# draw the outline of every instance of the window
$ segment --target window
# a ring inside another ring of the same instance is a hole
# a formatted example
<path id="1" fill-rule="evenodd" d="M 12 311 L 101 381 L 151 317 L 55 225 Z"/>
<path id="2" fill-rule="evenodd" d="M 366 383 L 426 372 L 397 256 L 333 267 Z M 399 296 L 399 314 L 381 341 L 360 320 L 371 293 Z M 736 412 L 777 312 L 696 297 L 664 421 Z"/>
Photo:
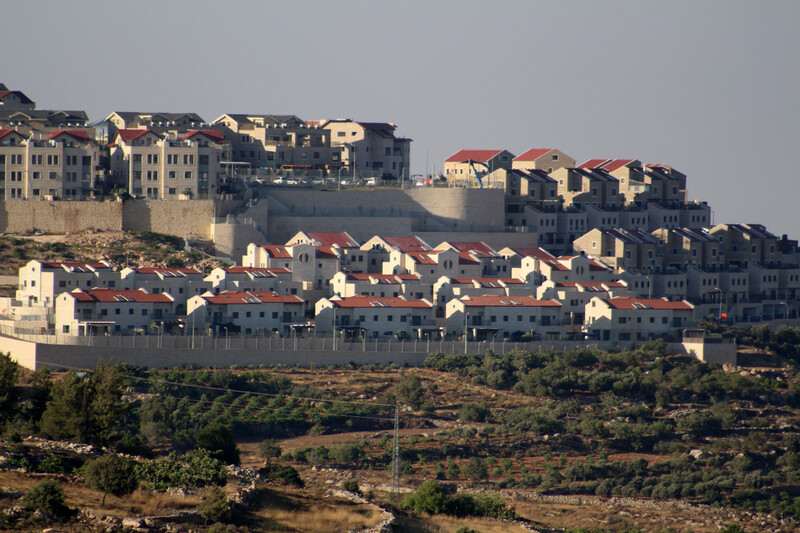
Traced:
<path id="1" fill-rule="evenodd" d="M 184 174 L 184 179 L 192 179 L 192 172 L 190 171 L 185 171 Z"/>

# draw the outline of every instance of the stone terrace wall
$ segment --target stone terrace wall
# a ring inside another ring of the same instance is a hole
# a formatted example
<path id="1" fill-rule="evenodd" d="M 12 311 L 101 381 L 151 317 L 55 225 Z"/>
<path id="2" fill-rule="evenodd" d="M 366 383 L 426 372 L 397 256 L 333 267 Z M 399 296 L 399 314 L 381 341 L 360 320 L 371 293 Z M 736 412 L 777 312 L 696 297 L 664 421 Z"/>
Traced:
<path id="1" fill-rule="evenodd" d="M 213 200 L 174 201 L 164 200 L 134 200 L 125 202 L 122 214 L 122 228 L 127 231 L 150 231 L 178 236 L 192 236 L 203 239 L 212 239 L 212 225 L 215 214 L 215 204 Z"/>

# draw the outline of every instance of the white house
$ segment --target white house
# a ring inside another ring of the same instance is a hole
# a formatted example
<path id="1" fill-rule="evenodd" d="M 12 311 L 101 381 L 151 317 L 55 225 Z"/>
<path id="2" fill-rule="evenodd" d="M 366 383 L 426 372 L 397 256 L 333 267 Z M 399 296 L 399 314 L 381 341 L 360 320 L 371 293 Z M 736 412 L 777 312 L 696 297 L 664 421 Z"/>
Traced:
<path id="1" fill-rule="evenodd" d="M 86 289 L 95 287 L 106 288 L 118 288 L 120 277 L 119 273 L 112 271 L 109 263 L 105 261 L 95 262 L 44 262 L 36 260 L 32 260 L 19 269 L 18 290 L 16 294 L 16 299 L 26 306 L 35 306 L 52 307 L 58 294 L 79 288 Z"/>
<path id="2" fill-rule="evenodd" d="M 447 303 L 446 310 L 447 333 L 456 334 L 466 332 L 473 338 L 480 340 L 496 337 L 501 338 L 520 336 L 528 333 L 535 339 L 557 340 L 563 338 L 565 331 L 562 321 L 561 303 L 555 300 L 540 300 L 530 296 L 518 296 L 485 295 L 481 296 L 465 296 L 459 299 L 454 299 Z"/>
<path id="3" fill-rule="evenodd" d="M 211 327 L 218 332 L 243 333 L 249 335 L 278 333 L 282 335 L 288 335 L 292 325 L 304 321 L 304 301 L 296 295 L 280 295 L 274 292 L 258 291 L 225 291 L 218 294 L 208 293 L 191 298 L 188 303 L 187 325 L 196 329 Z"/>
<path id="4" fill-rule="evenodd" d="M 422 338 L 426 332 L 430 333 L 437 330 L 433 317 L 433 307 L 431 302 L 425 298 L 415 300 L 398 297 L 377 297 L 360 295 L 346 298 L 336 296 L 318 301 L 316 305 L 316 330 L 320 332 L 329 332 L 335 329 L 348 335 L 375 338 L 386 338 L 395 335 Z"/>
<path id="5" fill-rule="evenodd" d="M 586 305 L 584 330 L 588 337 L 604 341 L 625 342 L 642 342 L 657 338 L 671 335 L 675 336 L 684 329 L 693 327 L 694 321 L 694 306 L 686 301 L 670 301 L 666 299 L 623 297 L 605 298 L 595 297 Z"/>
<path id="6" fill-rule="evenodd" d="M 61 334 L 78 335 L 88 335 L 102 333 L 132 333 L 138 329 L 147 334 L 148 330 L 164 331 L 175 327 L 175 301 L 169 293 L 151 294 L 144 290 L 120 290 L 104 288 L 95 289 L 78 289 L 60 294 L 56 301 L 55 311 L 56 331 Z"/>

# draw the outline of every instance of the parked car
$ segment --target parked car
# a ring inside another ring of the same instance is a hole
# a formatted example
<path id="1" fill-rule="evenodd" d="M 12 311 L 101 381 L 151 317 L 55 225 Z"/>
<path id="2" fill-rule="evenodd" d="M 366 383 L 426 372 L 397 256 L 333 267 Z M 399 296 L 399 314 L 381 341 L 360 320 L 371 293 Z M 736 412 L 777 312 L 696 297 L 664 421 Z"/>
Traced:
<path id="1" fill-rule="evenodd" d="M 366 185 L 369 186 L 376 186 L 377 184 L 377 178 L 373 177 L 368 179 L 367 178 Z"/>
<path id="2" fill-rule="evenodd" d="M 286 184 L 286 179 L 282 177 L 278 177 L 278 178 L 273 179 L 272 183 L 275 184 Z"/>

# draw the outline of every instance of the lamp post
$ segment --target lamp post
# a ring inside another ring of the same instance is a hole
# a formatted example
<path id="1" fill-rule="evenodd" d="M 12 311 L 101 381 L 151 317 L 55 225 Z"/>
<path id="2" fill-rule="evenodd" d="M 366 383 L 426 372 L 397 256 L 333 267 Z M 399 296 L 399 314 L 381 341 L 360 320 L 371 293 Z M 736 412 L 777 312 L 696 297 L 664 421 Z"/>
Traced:
<path id="1" fill-rule="evenodd" d="M 466 355 L 468 348 L 468 323 L 469 313 L 465 312 L 464 329 L 464 352 Z"/>
<path id="2" fill-rule="evenodd" d="M 717 287 L 716 288 L 717 292 L 718 291 L 719 308 L 718 317 L 718 321 L 721 322 L 722 318 L 722 292 L 721 288 Z"/>
<path id="3" fill-rule="evenodd" d="M 333 309 L 332 326 L 332 341 L 333 349 L 335 352 L 336 348 L 336 308 L 335 303 L 332 308 Z"/>
<path id="4" fill-rule="evenodd" d="M 228 328 L 227 326 L 223 326 L 223 327 L 225 331 L 225 346 L 227 350 L 229 346 L 228 343 Z"/>

